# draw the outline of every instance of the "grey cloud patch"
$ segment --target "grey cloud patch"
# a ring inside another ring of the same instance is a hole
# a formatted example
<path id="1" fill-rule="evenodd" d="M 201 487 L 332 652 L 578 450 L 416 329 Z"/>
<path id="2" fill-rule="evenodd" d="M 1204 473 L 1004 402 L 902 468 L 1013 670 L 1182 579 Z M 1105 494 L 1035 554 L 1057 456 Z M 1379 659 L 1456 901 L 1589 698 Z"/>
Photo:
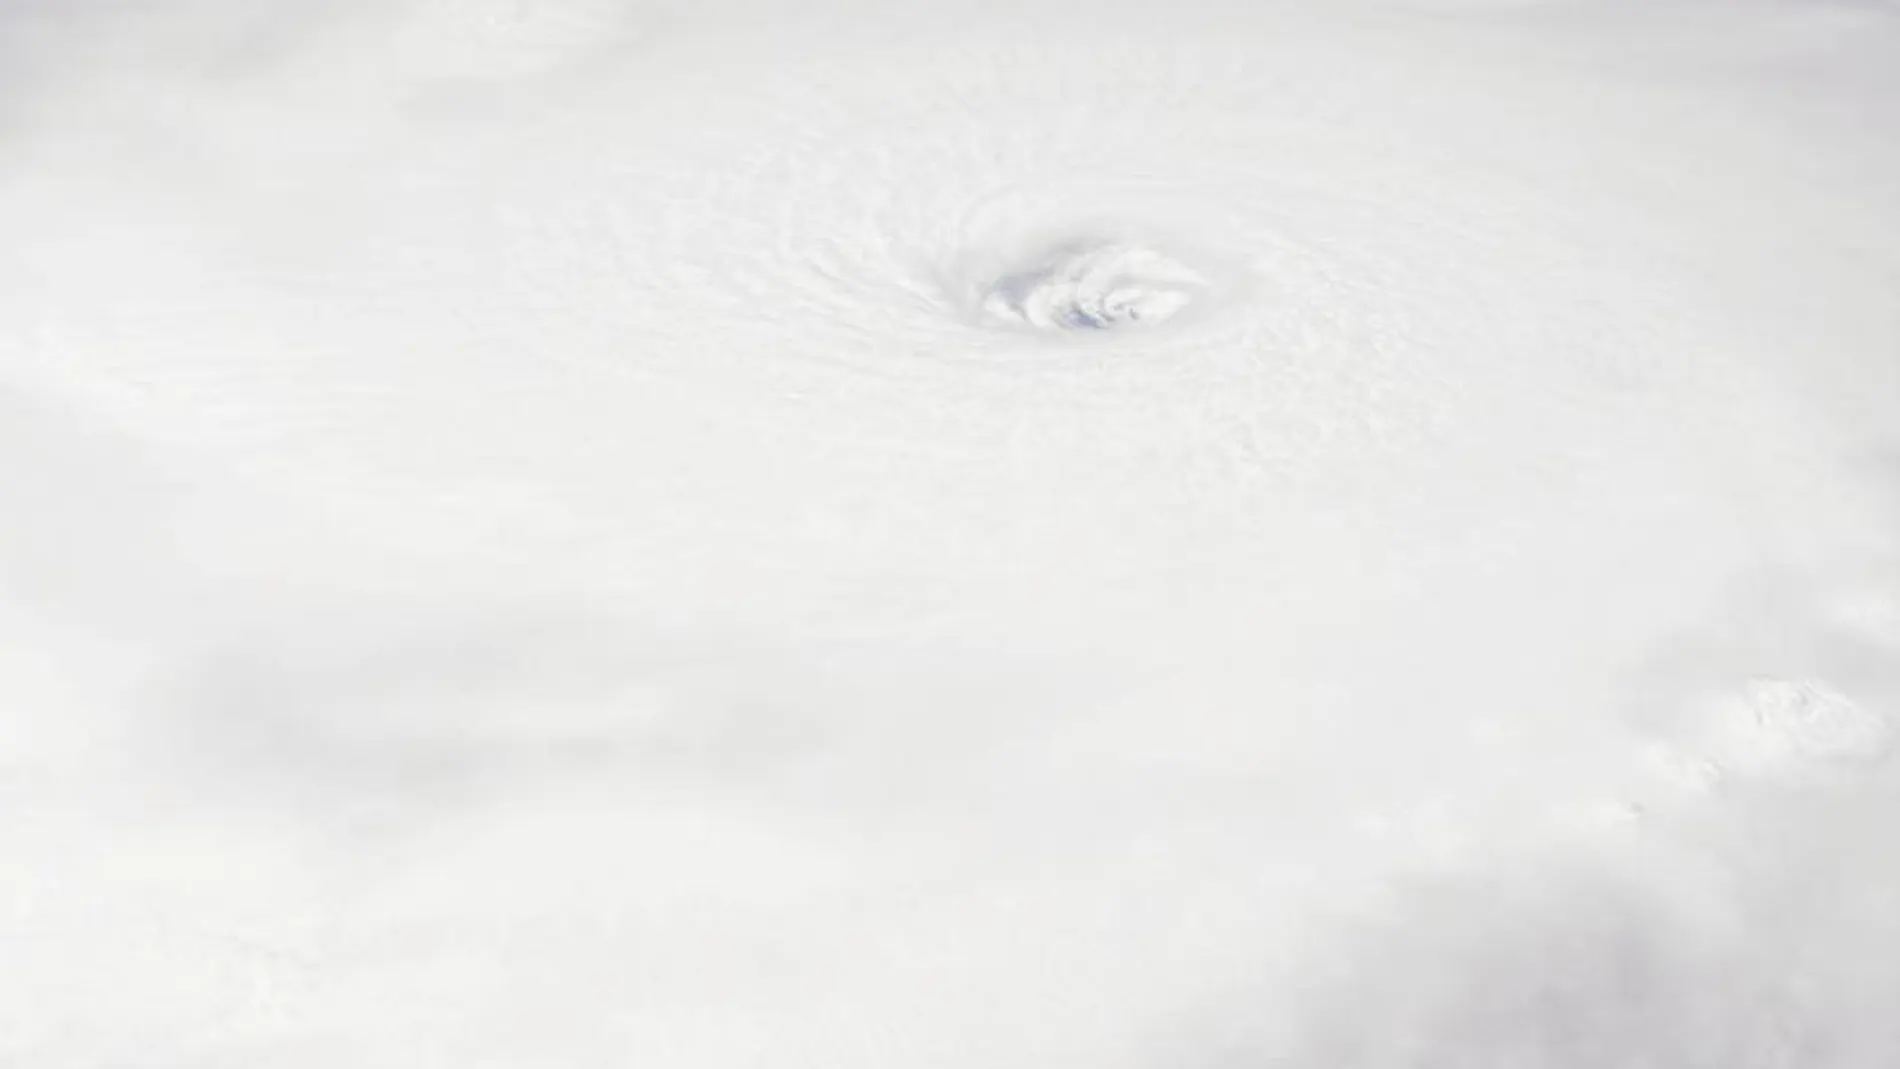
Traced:
<path id="1" fill-rule="evenodd" d="M 1486 872 L 1402 880 L 1371 919 L 1338 924 L 1314 940 L 1325 949 L 1286 963 L 1295 975 L 1283 988 L 1303 993 L 1284 1005 L 1224 1006 L 1240 1023 L 1207 1022 L 1209 1033 L 1231 1036 L 1223 1051 L 1192 1059 L 1219 1069 L 1489 1069 L 1603 1069 L 1873 1069 L 1890 1064 L 1900 1033 L 1889 1009 L 1900 1000 L 1900 962 L 1866 950 L 1900 936 L 1886 819 L 1900 799 L 1900 777 L 1890 772 L 1844 792 L 1816 794 L 1755 790 L 1723 810 L 1707 809 L 1650 825 L 1641 842 L 1577 851 L 1565 858 L 1521 857 Z"/>

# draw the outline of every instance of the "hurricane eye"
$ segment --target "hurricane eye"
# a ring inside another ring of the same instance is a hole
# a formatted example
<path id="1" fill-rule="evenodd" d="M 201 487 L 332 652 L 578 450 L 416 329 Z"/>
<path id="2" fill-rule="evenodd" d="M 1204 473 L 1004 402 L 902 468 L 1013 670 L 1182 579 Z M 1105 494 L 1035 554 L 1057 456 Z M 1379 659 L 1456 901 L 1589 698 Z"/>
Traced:
<path id="1" fill-rule="evenodd" d="M 1055 331 L 1111 331 L 1166 322 L 1192 305 L 1209 288 L 1207 278 L 1167 254 L 1141 244 L 1119 241 L 1093 241 L 1069 244 L 1040 255 L 991 282 L 982 300 L 983 311 L 995 323 Z"/>

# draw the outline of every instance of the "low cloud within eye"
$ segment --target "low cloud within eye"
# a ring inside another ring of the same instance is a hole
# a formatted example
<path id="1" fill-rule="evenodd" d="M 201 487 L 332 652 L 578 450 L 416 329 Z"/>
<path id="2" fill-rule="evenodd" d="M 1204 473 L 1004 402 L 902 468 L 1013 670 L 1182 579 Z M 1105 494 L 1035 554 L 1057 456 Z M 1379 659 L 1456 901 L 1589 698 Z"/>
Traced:
<path id="1" fill-rule="evenodd" d="M 1138 244 L 1110 241 L 1072 243 L 1058 248 L 1027 267 L 998 278 L 989 287 L 982 304 L 986 314 L 1001 322 L 1058 331 L 1102 331 L 1156 324 L 1176 316 L 1196 300 L 1208 287 L 1202 275 L 1161 252 Z"/>

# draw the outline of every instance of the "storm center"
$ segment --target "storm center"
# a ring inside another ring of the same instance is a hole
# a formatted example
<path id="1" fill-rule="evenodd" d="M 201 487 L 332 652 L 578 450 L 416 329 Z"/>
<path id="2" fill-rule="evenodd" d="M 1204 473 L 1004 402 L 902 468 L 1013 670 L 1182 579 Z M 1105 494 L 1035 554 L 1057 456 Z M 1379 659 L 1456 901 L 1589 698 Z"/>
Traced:
<path id="1" fill-rule="evenodd" d="M 991 282 L 981 303 L 986 315 L 1005 323 L 1059 331 L 1105 331 L 1161 323 L 1181 313 L 1208 288 L 1204 276 L 1160 251 L 1140 244 L 1111 241 L 1067 244 Z"/>

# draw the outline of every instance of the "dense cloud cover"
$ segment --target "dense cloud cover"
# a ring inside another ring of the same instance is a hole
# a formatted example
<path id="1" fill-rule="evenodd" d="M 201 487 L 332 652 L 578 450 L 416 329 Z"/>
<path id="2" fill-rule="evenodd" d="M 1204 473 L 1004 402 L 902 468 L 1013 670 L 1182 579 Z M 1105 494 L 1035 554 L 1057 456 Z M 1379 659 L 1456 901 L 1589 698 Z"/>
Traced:
<path id="1" fill-rule="evenodd" d="M 413 0 L 288 3 L 0 0 L 0 1064 L 16 1066 L 997 1069 L 1888 1069 L 1900 1055 L 1900 205 L 1900 8 L 1875 0 L 1447 0 L 1113 3 Z"/>

